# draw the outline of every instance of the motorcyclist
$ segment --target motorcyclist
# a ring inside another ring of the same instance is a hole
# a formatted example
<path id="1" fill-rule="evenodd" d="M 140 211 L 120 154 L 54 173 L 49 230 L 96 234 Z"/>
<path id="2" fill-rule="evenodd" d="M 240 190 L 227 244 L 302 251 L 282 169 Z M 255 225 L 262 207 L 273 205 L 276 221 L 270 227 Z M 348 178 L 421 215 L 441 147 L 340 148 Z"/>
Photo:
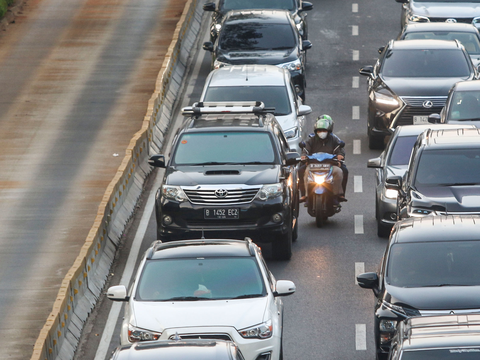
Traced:
<path id="1" fill-rule="evenodd" d="M 323 152 L 337 155 L 338 165 L 333 167 L 333 194 L 336 195 L 339 202 L 346 201 L 345 194 L 345 190 L 348 177 L 348 171 L 344 164 L 339 161 L 346 159 L 345 158 L 345 152 L 343 147 L 339 146 L 341 141 L 336 135 L 332 133 L 334 123 L 332 118 L 328 115 L 325 114 L 318 117 L 314 125 L 315 136 L 308 139 L 305 143 L 305 147 L 302 153 L 302 161 L 307 159 L 306 155 Z M 300 202 L 305 202 L 307 198 L 305 192 L 306 186 L 304 177 L 306 166 L 304 163 L 299 169 L 299 186 L 301 195 Z"/>

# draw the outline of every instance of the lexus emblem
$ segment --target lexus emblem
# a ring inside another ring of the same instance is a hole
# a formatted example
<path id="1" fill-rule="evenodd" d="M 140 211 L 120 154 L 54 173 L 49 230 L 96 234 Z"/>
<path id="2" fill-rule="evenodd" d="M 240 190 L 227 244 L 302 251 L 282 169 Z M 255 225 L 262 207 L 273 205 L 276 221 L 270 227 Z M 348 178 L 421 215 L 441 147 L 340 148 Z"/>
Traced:
<path id="1" fill-rule="evenodd" d="M 426 108 L 432 108 L 433 106 L 433 102 L 431 100 L 427 100 L 423 102 L 423 107 Z"/>
<path id="2" fill-rule="evenodd" d="M 447 19 L 445 22 L 448 23 L 457 23 L 457 20 L 452 18 Z"/>
<path id="3" fill-rule="evenodd" d="M 215 196 L 218 198 L 226 198 L 227 194 L 228 196 L 228 191 L 224 189 L 217 189 L 215 192 Z"/>
<path id="4" fill-rule="evenodd" d="M 456 313 L 452 310 L 453 311 L 450 311 L 451 316 L 452 315 Z"/>

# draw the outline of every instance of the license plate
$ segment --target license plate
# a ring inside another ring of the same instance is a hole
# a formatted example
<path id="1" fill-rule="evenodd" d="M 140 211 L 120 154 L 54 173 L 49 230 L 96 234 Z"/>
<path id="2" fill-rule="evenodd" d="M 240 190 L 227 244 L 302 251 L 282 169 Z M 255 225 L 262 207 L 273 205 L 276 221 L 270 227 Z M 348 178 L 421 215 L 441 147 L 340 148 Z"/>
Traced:
<path id="1" fill-rule="evenodd" d="M 212 208 L 210 209 L 204 209 L 204 218 L 207 219 L 239 219 L 239 209 L 237 208 Z"/>
<path id="2" fill-rule="evenodd" d="M 330 169 L 331 164 L 320 163 L 322 164 L 311 164 L 310 166 L 311 168 L 320 169 Z"/>
<path id="3" fill-rule="evenodd" d="M 415 125 L 424 124 L 428 124 L 428 116 L 413 116 L 413 124 Z"/>

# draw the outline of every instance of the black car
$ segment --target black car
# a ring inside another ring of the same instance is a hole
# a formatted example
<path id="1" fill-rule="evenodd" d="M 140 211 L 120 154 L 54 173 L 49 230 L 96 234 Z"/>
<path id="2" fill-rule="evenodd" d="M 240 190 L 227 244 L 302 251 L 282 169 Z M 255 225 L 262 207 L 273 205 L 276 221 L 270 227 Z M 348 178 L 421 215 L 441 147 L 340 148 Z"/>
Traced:
<path id="1" fill-rule="evenodd" d="M 480 312 L 480 263 L 477 258 L 480 251 L 480 216 L 433 216 L 409 219 L 396 223 L 392 230 L 389 242 L 377 272 L 365 273 L 357 276 L 359 287 L 372 289 L 375 296 L 374 321 L 374 329 L 377 359 L 386 359 L 398 322 L 412 316 L 443 315 L 453 313 L 457 315 Z"/>
<path id="2" fill-rule="evenodd" d="M 392 341 L 389 357 L 388 360 L 435 360 L 439 359 L 446 360 L 476 360 L 480 358 L 480 314 L 461 315 L 451 314 L 450 315 L 417 317 L 412 317 L 398 323 L 396 333 Z"/>
<path id="3" fill-rule="evenodd" d="M 398 190 L 397 207 L 397 219 L 430 215 L 457 214 L 480 214 L 480 129 L 472 128 L 468 129 L 446 130 L 427 130 L 419 136 L 414 146 L 408 167 L 403 177 L 397 176 L 391 176 L 386 179 L 386 189 Z"/>
<path id="4" fill-rule="evenodd" d="M 289 70 L 298 96 L 305 100 L 306 76 L 305 78 L 306 51 L 312 47 L 312 42 L 302 39 L 288 11 L 278 10 L 252 10 L 250 11 L 230 11 L 223 19 L 218 38 L 215 43 L 206 42 L 202 45 L 204 49 L 212 52 L 212 69 L 230 65 L 259 64 L 275 65 Z"/>
<path id="5" fill-rule="evenodd" d="M 298 198 L 296 165 L 300 157 L 298 153 L 290 151 L 281 127 L 273 115 L 264 109 L 263 104 L 231 103 L 227 106 L 223 103 L 197 103 L 191 108 L 184 109 L 187 118 L 174 137 L 170 160 L 166 164 L 164 155 L 155 155 L 150 160 L 150 165 L 166 168 L 163 183 L 156 195 L 157 238 L 166 241 L 204 237 L 242 239 L 247 236 L 258 242 L 271 242 L 274 256 L 279 259 L 290 259 L 292 240 L 296 240 L 298 229 Z"/>
<path id="6" fill-rule="evenodd" d="M 443 40 L 406 40 L 396 41 L 392 40 L 383 48 L 375 66 L 366 66 L 360 69 L 360 74 L 368 76 L 368 135 L 370 148 L 383 148 L 385 143 L 385 137 L 389 135 L 392 129 L 399 125 L 412 125 L 428 123 L 428 116 L 433 113 L 439 112 L 444 105 L 450 88 L 458 81 L 476 79 L 477 71 L 463 45 L 456 40 L 449 41 Z"/>
<path id="7" fill-rule="evenodd" d="M 444 108 L 441 110 L 440 114 L 431 114 L 429 117 L 429 121 L 433 123 L 460 124 L 472 124 L 480 128 L 480 81 L 476 80 L 477 81 L 463 81 L 455 84 L 450 91 Z"/>
<path id="8" fill-rule="evenodd" d="M 206 3 L 203 7 L 204 11 L 209 11 L 213 12 L 210 28 L 210 38 L 213 43 L 215 41 L 221 28 L 221 23 L 226 13 L 233 10 L 262 9 L 285 10 L 289 12 L 300 34 L 305 41 L 308 38 L 307 11 L 312 10 L 314 5 L 310 2 L 299 0 L 218 0 L 216 1 Z"/>

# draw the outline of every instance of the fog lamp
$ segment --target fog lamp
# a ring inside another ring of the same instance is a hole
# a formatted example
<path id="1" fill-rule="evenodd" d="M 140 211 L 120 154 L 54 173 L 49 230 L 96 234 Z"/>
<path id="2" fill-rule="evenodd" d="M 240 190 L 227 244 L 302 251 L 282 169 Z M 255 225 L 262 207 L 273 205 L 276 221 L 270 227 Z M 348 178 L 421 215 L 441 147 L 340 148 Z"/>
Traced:
<path id="1" fill-rule="evenodd" d="M 173 220 L 171 216 L 165 215 L 163 218 L 163 224 L 167 226 L 171 224 L 172 224 Z"/>
<path id="2" fill-rule="evenodd" d="M 283 218 L 281 214 L 277 213 L 278 214 L 274 214 L 272 217 L 272 221 L 276 223 L 280 223 L 281 222 Z"/>

